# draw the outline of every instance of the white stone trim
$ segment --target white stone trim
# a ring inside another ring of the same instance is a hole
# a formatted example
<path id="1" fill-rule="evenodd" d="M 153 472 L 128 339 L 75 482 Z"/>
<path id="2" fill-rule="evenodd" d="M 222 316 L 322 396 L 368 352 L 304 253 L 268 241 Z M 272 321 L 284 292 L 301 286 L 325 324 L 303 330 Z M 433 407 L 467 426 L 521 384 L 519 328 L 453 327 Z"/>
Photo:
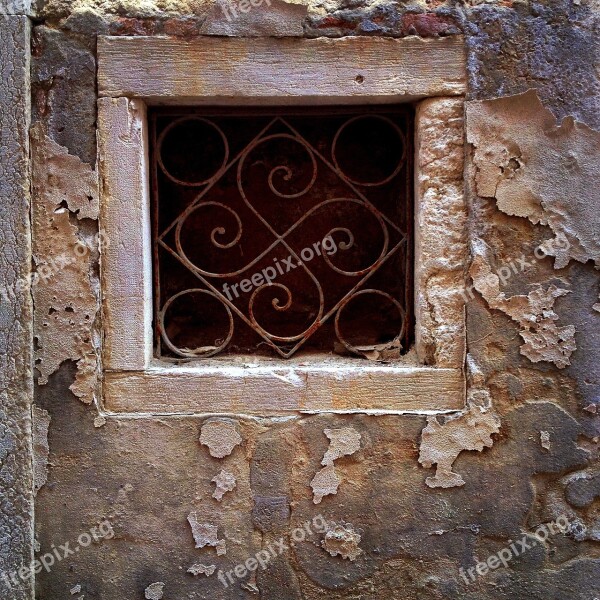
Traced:
<path id="1" fill-rule="evenodd" d="M 415 304 L 417 335 L 416 352 L 409 352 L 399 364 L 382 365 L 357 359 L 322 357 L 320 361 L 252 359 L 251 364 L 225 358 L 199 360 L 182 365 L 153 359 L 152 302 L 152 273 L 147 136 L 144 93 L 152 93 L 151 102 L 158 101 L 153 86 L 153 46 L 137 57 L 137 71 L 146 73 L 149 79 L 137 89 L 123 87 L 137 99 L 105 97 L 99 100 L 99 168 L 101 180 L 101 227 L 110 244 L 101 257 L 104 341 L 103 352 L 103 409 L 116 412 L 198 413 L 211 411 L 262 414 L 282 414 L 303 410 L 348 410 L 433 411 L 456 410 L 464 407 L 465 389 L 464 373 L 465 325 L 462 297 L 468 253 L 465 232 L 466 215 L 462 169 L 464 154 L 462 108 L 463 98 L 431 98 L 420 103 L 416 114 L 415 225 Z M 386 102 L 389 79 L 382 83 L 385 93 L 379 96 L 370 87 L 356 86 L 337 102 L 353 103 Z M 289 101 L 288 89 L 302 90 L 302 82 L 296 87 L 293 72 L 284 70 L 286 81 L 278 86 L 279 97 L 262 98 L 261 103 L 281 104 Z M 107 82 L 106 44 L 110 44 L 113 61 L 116 47 L 132 49 L 132 38 L 104 39 L 100 67 Z M 228 85 L 242 94 L 248 74 L 232 69 Z M 253 71 L 253 85 L 257 86 L 263 76 L 265 85 L 275 88 L 272 72 Z M 331 78 L 325 78 L 322 89 L 318 78 L 312 80 L 318 96 L 330 93 Z M 262 40 L 285 53 L 289 40 Z M 193 76 L 181 104 L 192 94 L 198 100 Z M 206 54 L 202 60 L 207 73 L 215 71 Z M 202 91 L 213 93 L 214 84 L 206 80 Z M 210 60 L 215 64 L 223 59 L 223 53 L 215 52 Z M 361 42 L 362 60 L 371 55 L 364 52 L 369 42 Z M 223 97 L 210 96 L 213 104 L 223 103 Z M 409 94 L 396 96 L 397 103 L 413 96 Z M 160 93 L 183 92 L 181 87 Z M 371 40 L 373 49 L 382 40 Z M 165 100 L 176 102 L 174 94 Z M 347 61 L 359 60 L 351 55 Z"/>
<path id="2" fill-rule="evenodd" d="M 98 83 L 100 96 L 141 98 L 150 104 L 286 104 L 391 103 L 406 102 L 425 97 L 462 95 L 466 93 L 466 64 L 464 40 L 462 36 L 428 39 L 416 37 L 394 38 L 357 37 L 305 39 L 301 38 L 218 38 L 207 36 L 191 41 L 166 37 L 101 37 L 98 41 Z"/>
<path id="3" fill-rule="evenodd" d="M 468 263 L 467 222 L 467 207 L 464 188 L 464 102 L 462 98 L 430 98 L 419 103 L 416 110 L 415 129 L 415 280 L 416 349 L 419 363 L 449 368 L 462 368 L 465 360 L 466 346 L 465 295 L 466 267 Z"/>
<path id="4" fill-rule="evenodd" d="M 264 414 L 282 414 L 304 410 L 365 410 L 374 409 L 395 411 L 420 410 L 444 411 L 461 409 L 464 405 L 464 382 L 461 370 L 388 365 L 368 363 L 361 359 L 351 360 L 326 356 L 319 365 L 318 358 L 275 362 L 267 360 L 244 364 L 225 360 L 197 363 L 193 366 L 156 364 L 143 371 L 131 372 L 105 372 L 104 389 L 104 409 L 116 412 L 190 413 L 204 411 Z"/>
<path id="5" fill-rule="evenodd" d="M 101 281 L 104 336 L 103 343 L 103 365 L 105 369 L 128 370 L 143 370 L 151 361 L 153 350 L 152 317 L 152 262 L 146 107 L 142 101 L 123 98 L 113 99 L 99 99 L 98 110 L 100 192 L 100 229 L 107 243 L 101 255 Z"/>

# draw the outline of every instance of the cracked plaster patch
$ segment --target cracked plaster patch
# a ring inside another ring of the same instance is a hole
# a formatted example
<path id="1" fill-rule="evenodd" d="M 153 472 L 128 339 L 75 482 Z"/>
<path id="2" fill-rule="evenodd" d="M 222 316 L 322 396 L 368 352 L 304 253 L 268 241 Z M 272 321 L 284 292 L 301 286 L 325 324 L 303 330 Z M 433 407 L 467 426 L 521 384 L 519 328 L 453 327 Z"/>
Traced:
<path id="1" fill-rule="evenodd" d="M 491 250 L 483 240 L 475 239 L 472 245 L 473 259 L 470 270 L 475 289 L 483 296 L 490 308 L 502 311 L 521 326 L 520 335 L 525 343 L 520 348 L 521 353 L 533 362 L 547 361 L 552 362 L 560 369 L 570 365 L 570 356 L 576 349 L 574 325 L 558 326 L 556 322 L 559 318 L 553 308 L 556 299 L 571 292 L 553 285 L 545 289 L 540 286 L 526 295 L 516 295 L 507 297 L 505 293 L 500 291 L 500 278 L 491 270 Z"/>
<path id="2" fill-rule="evenodd" d="M 313 491 L 314 496 L 313 500 L 314 504 L 319 504 L 322 500 L 324 496 L 329 495 L 336 494 L 341 481 L 336 472 L 333 463 L 326 466 L 316 473 L 310 484 Z"/>
<path id="3" fill-rule="evenodd" d="M 222 469 L 220 473 L 211 480 L 212 483 L 215 483 L 216 487 L 213 496 L 216 500 L 221 501 L 225 493 L 233 491 L 236 486 L 236 480 L 235 476 L 231 473 Z"/>
<path id="4" fill-rule="evenodd" d="M 324 496 L 336 494 L 341 481 L 335 470 L 334 461 L 344 456 L 349 456 L 360 450 L 360 446 L 361 434 L 352 427 L 342 427 L 344 428 L 332 429 L 325 428 L 324 432 L 326 436 L 330 441 L 328 449 L 325 453 L 321 463 L 324 467 L 315 474 L 310 484 L 314 495 L 313 502 L 318 505 L 322 500 Z"/>
<path id="5" fill-rule="evenodd" d="M 216 570 L 216 565 L 205 565 L 201 563 L 196 563 L 190 567 L 190 568 L 186 571 L 194 576 L 199 576 L 197 575 L 203 574 L 207 577 L 211 576 Z"/>
<path id="6" fill-rule="evenodd" d="M 469 354 L 467 361 L 469 376 L 469 389 L 466 409 L 458 414 L 447 417 L 441 423 L 436 416 L 427 417 L 427 425 L 422 431 L 419 457 L 419 461 L 426 469 L 436 465 L 435 476 L 426 478 L 426 483 L 430 488 L 440 487 L 445 488 L 461 486 L 466 483 L 461 475 L 452 470 L 454 462 L 462 451 L 481 451 L 486 447 L 492 447 L 493 441 L 492 434 L 499 433 L 501 421 L 492 408 L 490 391 L 484 386 L 484 376 Z"/>
<path id="7" fill-rule="evenodd" d="M 344 559 L 353 561 L 363 552 L 359 547 L 361 536 L 350 523 L 340 523 L 342 524 L 331 523 L 320 545 L 333 557 L 340 555 Z"/>
<path id="8" fill-rule="evenodd" d="M 156 582 L 149 585 L 145 590 L 145 596 L 146 600 L 162 600 L 164 594 L 164 590 L 165 584 L 162 582 Z"/>
<path id="9" fill-rule="evenodd" d="M 551 448 L 550 435 L 548 431 L 540 431 L 540 444 L 543 449 L 550 452 Z"/>
<path id="10" fill-rule="evenodd" d="M 325 454 L 321 463 L 323 465 L 331 465 L 336 460 L 342 457 L 351 455 L 360 450 L 360 445 L 361 435 L 352 427 L 346 427 L 338 429 L 325 429 L 324 433 L 330 441 L 329 447 Z"/>
<path id="11" fill-rule="evenodd" d="M 206 546 L 215 547 L 218 556 L 222 555 L 226 553 L 226 541 L 223 539 L 218 539 L 218 528 L 216 525 L 205 523 L 198 523 L 197 512 L 191 512 L 188 516 L 188 521 L 192 530 L 196 548 L 202 548 Z"/>
<path id="12" fill-rule="evenodd" d="M 467 141 L 474 146 L 473 161 L 477 170 L 475 179 L 478 194 L 483 197 L 494 198 L 499 209 L 506 214 L 529 219 L 532 223 L 548 226 L 556 236 L 555 241 L 565 237 L 569 244 L 550 244 L 550 254 L 555 257 L 555 268 L 564 268 L 572 259 L 581 262 L 593 261 L 596 267 L 600 269 L 600 196 L 597 191 L 600 187 L 600 133 L 568 116 L 559 125 L 551 111 L 544 107 L 533 89 L 526 93 L 489 100 L 467 102 Z M 594 305 L 594 310 L 600 310 L 599 303 Z"/>
<path id="13" fill-rule="evenodd" d="M 66 360 L 77 361 L 76 379 L 69 389 L 85 403 L 92 403 L 97 382 L 98 359 L 97 346 L 94 337 L 94 324 L 98 309 L 97 282 L 93 282 L 95 241 L 82 233 L 82 219 L 98 219 L 98 188 L 97 173 L 88 165 L 49 138 L 38 123 L 31 130 L 33 169 L 33 257 L 37 271 L 32 283 L 36 348 L 36 367 L 40 374 L 39 383 L 46 384 L 50 375 Z"/>
<path id="14" fill-rule="evenodd" d="M 207 446 L 212 457 L 221 458 L 230 455 L 234 448 L 242 442 L 242 438 L 238 432 L 234 423 L 226 420 L 209 420 L 203 424 L 201 428 L 200 443 Z"/>

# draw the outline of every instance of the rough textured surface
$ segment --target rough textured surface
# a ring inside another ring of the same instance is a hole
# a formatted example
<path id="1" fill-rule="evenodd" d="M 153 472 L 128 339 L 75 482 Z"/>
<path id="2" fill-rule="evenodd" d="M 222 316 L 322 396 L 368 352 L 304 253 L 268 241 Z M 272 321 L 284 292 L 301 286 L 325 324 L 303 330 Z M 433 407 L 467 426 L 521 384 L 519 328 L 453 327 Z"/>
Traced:
<path id="1" fill-rule="evenodd" d="M 144 369 L 152 354 L 151 308 L 152 288 L 149 274 L 151 257 L 149 203 L 146 175 L 148 171 L 147 146 L 144 125 L 146 118 L 145 105 L 138 101 L 130 101 L 126 98 L 100 100 L 98 104 L 98 166 L 101 189 L 100 226 L 110 244 L 103 249 L 101 267 L 103 338 L 103 364 L 105 369 Z M 132 321 L 132 313 L 139 317 Z"/>
<path id="2" fill-rule="evenodd" d="M 335 470 L 335 466 L 331 463 L 319 470 L 315 475 L 310 483 L 314 496 L 314 503 L 318 504 L 322 501 L 323 497 L 332 494 L 336 494 L 341 481 Z"/>
<path id="3" fill-rule="evenodd" d="M 37 343 L 35 355 L 40 384 L 46 384 L 49 376 L 66 360 L 77 361 L 78 373 L 71 389 L 85 403 L 93 403 L 98 374 L 97 341 L 95 337 L 95 321 L 99 306 L 98 281 L 92 266 L 97 260 L 99 237 L 77 223 L 98 217 L 98 185 L 95 171 L 47 137 L 41 125 L 35 125 L 32 130 L 33 164 L 33 258 L 37 275 L 33 284 L 35 339 Z"/>
<path id="4" fill-rule="evenodd" d="M 326 465 L 333 464 L 334 461 L 344 456 L 352 455 L 360 449 L 360 441 L 361 437 L 360 433 L 351 427 L 336 429 L 325 429 L 324 433 L 330 441 L 329 447 L 322 460 L 322 465 Z"/>
<path id="5" fill-rule="evenodd" d="M 426 478 L 427 485 L 431 487 L 440 487 L 444 488 L 464 485 L 465 481 L 460 475 L 452 471 L 452 465 L 460 453 L 465 450 L 481 452 L 485 447 L 491 447 L 493 443 L 492 434 L 497 434 L 500 429 L 500 421 L 498 417 L 489 406 L 470 405 L 468 409 L 456 416 L 452 416 L 441 423 L 438 417 L 428 417 L 427 427 L 423 429 L 420 450 L 419 461 L 424 467 L 429 468 L 435 463 L 436 469 L 435 476 Z"/>
<path id="6" fill-rule="evenodd" d="M 95 128 L 96 116 L 95 78 L 96 64 L 94 55 L 83 42 L 54 29 L 42 26 L 34 29 L 32 61 L 32 106 L 34 119 L 44 120 L 49 133 L 55 142 L 86 163 L 94 165 L 96 154 Z"/>
<path id="7" fill-rule="evenodd" d="M 304 32 L 303 24 L 307 14 L 307 6 L 301 3 L 290 3 L 280 0 L 260 0 L 257 7 L 250 7 L 242 12 L 236 5 L 226 0 L 217 0 L 210 9 L 200 29 L 200 34 L 226 36 L 262 36 L 267 35 L 279 37 L 288 36 L 302 36 Z"/>
<path id="8" fill-rule="evenodd" d="M 0 16 L 13 15 L 31 15 L 31 0 L 0 0 Z"/>
<path id="9" fill-rule="evenodd" d="M 321 545 L 331 556 L 340 556 L 353 562 L 363 551 L 358 547 L 361 540 L 361 535 L 354 530 L 351 524 L 338 524 L 332 523 L 328 528 Z"/>
<path id="10" fill-rule="evenodd" d="M 29 23 L 26 17 L 1 17 L 0 23 L 0 283 L 2 287 L 0 300 L 0 572 L 9 574 L 29 565 L 32 557 L 33 485 L 30 406 L 32 401 L 32 309 L 30 295 L 31 250 L 29 216 L 28 148 L 29 66 Z M 32 580 L 16 580 L 13 584 L 0 578 L 0 597 L 21 600 L 32 598 Z"/>
<path id="11" fill-rule="evenodd" d="M 242 442 L 242 438 L 239 434 L 234 421 L 220 419 L 218 420 L 209 420 L 202 425 L 199 441 L 203 445 L 207 446 L 211 456 L 219 458 L 223 458 L 231 454 L 234 448 Z"/>
<path id="12" fill-rule="evenodd" d="M 466 78 L 463 42 L 457 36 L 437 40 L 414 37 L 402 39 L 348 37 L 340 39 L 314 39 L 282 38 L 278 44 L 268 37 L 215 39 L 211 37 L 191 41 L 164 37 L 100 37 L 98 44 L 98 83 L 100 96 L 145 98 L 162 102 L 185 99 L 189 102 L 220 103 L 232 97 L 245 104 L 264 103 L 284 95 L 286 104 L 315 102 L 333 104 L 340 103 L 342 98 L 359 93 L 372 101 L 391 102 L 400 98 L 404 101 L 434 95 L 451 96 L 464 94 Z M 282 81 L 293 83 L 282 90 Z M 320 85 L 313 85 L 317 77 Z"/>
<path id="13" fill-rule="evenodd" d="M 533 223 L 549 226 L 555 237 L 546 246 L 547 254 L 555 257 L 555 269 L 565 268 L 571 259 L 583 262 L 592 261 L 600 269 L 600 200 L 594 190 L 600 186 L 600 160 L 597 149 L 600 144 L 600 133 L 570 117 L 565 117 L 558 126 L 551 111 L 542 105 L 534 90 L 523 94 L 491 101 L 468 103 L 468 141 L 475 146 L 476 185 L 479 196 L 495 198 L 498 208 L 507 214 L 527 218 Z"/>
<path id="14" fill-rule="evenodd" d="M 198 516 L 196 512 L 193 512 L 188 515 L 188 521 L 190 525 L 196 546 L 196 548 L 203 548 L 206 546 L 211 546 L 216 548 L 217 555 L 226 554 L 226 543 L 224 539 L 218 539 L 218 527 L 215 525 L 207 523 L 198 523 Z"/>
<path id="15" fill-rule="evenodd" d="M 589 600 L 600 596 L 598 461 L 600 454 L 600 344 L 598 338 L 598 272 L 594 267 L 595 217 L 587 211 L 597 204 L 593 168 L 600 118 L 598 107 L 598 6 L 590 1 L 474 2 L 458 5 L 442 2 L 404 3 L 322 0 L 306 3 L 305 35 L 441 36 L 463 31 L 468 52 L 469 90 L 477 138 L 466 154 L 464 178 L 469 219 L 452 212 L 432 213 L 430 220 L 442 234 L 445 223 L 464 223 L 464 238 L 475 251 L 479 240 L 485 242 L 485 261 L 476 258 L 474 274 L 497 273 L 500 290 L 480 282 L 484 292 L 446 298 L 433 284 L 459 274 L 450 260 L 433 262 L 426 306 L 439 330 L 424 346 L 430 362 L 449 355 L 435 351 L 438 338 L 450 349 L 466 346 L 445 327 L 450 302 L 465 302 L 469 356 L 468 407 L 452 416 L 428 415 L 301 414 L 291 411 L 286 418 L 245 418 L 237 413 L 229 388 L 218 388 L 214 396 L 227 415 L 198 414 L 204 398 L 174 386 L 170 394 L 147 399 L 143 414 L 99 415 L 69 392 L 78 370 L 68 359 L 38 388 L 38 405 L 50 415 L 48 480 L 36 497 L 36 531 L 42 554 L 58 541 L 72 540 L 107 517 L 114 524 L 115 538 L 94 544 L 38 575 L 37 594 L 40 599 L 63 598 L 78 584 L 85 599 L 118 600 L 143 597 L 151 582 L 164 583 L 164 598 L 299 600 L 331 599 L 482 600 Z M 93 167 L 95 81 L 83 70 L 75 85 L 73 73 L 95 58 L 95 35 L 163 35 L 186 40 L 196 37 L 215 5 L 206 1 L 39 0 L 41 44 L 34 44 L 35 60 L 48 71 L 40 80 L 53 91 L 36 114 L 50 138 Z M 538 527 L 564 516 L 569 527 L 468 584 L 460 574 L 518 540 L 533 540 Z M 219 458 L 197 440 L 208 417 L 229 418 L 243 442 Z M 340 485 L 317 504 L 310 484 L 326 456 L 333 448 Z M 227 553 L 218 555 L 213 545 L 197 548 L 187 518 L 190 513 L 218 540 L 226 540 Z M 351 429 L 360 434 L 360 450 L 345 455 L 323 432 Z M 501 200 L 479 187 L 484 166 L 502 165 Z M 555 257 L 535 256 L 539 245 L 558 236 L 562 227 L 570 251 Z M 460 167 L 430 134 L 424 166 L 445 163 Z M 510 188 L 516 184 L 543 194 L 541 221 L 529 218 L 527 195 Z M 236 488 L 216 502 L 213 478 L 222 470 L 236 475 Z M 426 481 L 433 474 L 418 464 L 419 453 L 430 456 L 441 480 L 466 484 L 431 488 Z M 437 202 L 457 198 L 451 185 L 436 179 L 423 182 Z M 335 390 L 337 409 L 344 410 L 356 396 L 354 381 L 343 381 Z M 268 567 L 237 576 L 233 570 L 261 552 L 269 554 Z M 520 142 L 530 151 L 526 164 L 498 162 L 498 152 L 524 159 L 514 146 Z M 288 382 L 263 391 L 285 403 Z M 123 390 L 120 407 L 140 409 L 141 391 L 135 405 Z M 453 244 L 437 245 L 435 253 L 445 259 L 453 255 Z M 520 331 L 530 334 L 528 355 L 522 355 Z M 242 385 L 238 392 L 250 405 L 257 396 Z M 534 87 L 543 105 L 532 96 L 493 98 L 523 93 Z M 559 119 L 571 116 L 578 122 L 551 123 L 548 110 Z M 458 139 L 453 119 L 443 139 Z M 323 545 L 328 534 L 331 548 L 344 549 L 333 557 Z M 315 528 L 316 521 L 326 522 L 334 532 Z M 569 193 L 555 198 L 552 184 Z M 3 496 L 3 515 L 13 513 Z M 256 29 L 250 24 L 242 30 L 254 36 Z M 170 405 L 181 414 L 164 415 Z"/>
<path id="16" fill-rule="evenodd" d="M 145 598 L 148 600 L 162 600 L 164 594 L 164 590 L 165 584 L 162 582 L 156 582 L 149 585 L 145 590 Z"/>
<path id="17" fill-rule="evenodd" d="M 236 480 L 235 476 L 231 473 L 222 469 L 219 474 L 210 481 L 215 484 L 216 487 L 213 493 L 212 497 L 219 501 L 221 501 L 225 493 L 230 492 L 234 490 L 236 486 Z"/>
<path id="18" fill-rule="evenodd" d="M 467 211 L 463 182 L 464 150 L 463 101 L 451 98 L 425 100 L 418 108 L 416 124 L 417 151 L 415 177 L 417 204 L 416 208 L 415 277 L 415 309 L 417 313 L 416 342 L 417 351 L 422 362 L 443 367 L 462 367 L 465 353 L 465 322 L 463 293 L 468 252 L 466 235 Z"/>
<path id="19" fill-rule="evenodd" d="M 572 259 L 582 262 L 593 261 L 600 269 L 600 200 L 595 192 L 600 185 L 600 159 L 598 152 L 600 133 L 568 116 L 557 126 L 555 116 L 541 103 L 534 90 L 524 94 L 495 100 L 469 103 L 467 110 L 468 127 L 467 140 L 475 146 L 474 163 L 477 169 L 476 182 L 478 195 L 495 198 L 498 208 L 507 214 L 527 218 L 533 223 L 547 225 L 555 235 L 554 242 L 548 244 L 548 254 L 556 257 L 555 268 L 563 268 Z"/>
<path id="20" fill-rule="evenodd" d="M 527 295 L 518 295 L 508 296 L 500 288 L 500 278 L 489 265 L 491 250 L 483 240 L 473 240 L 473 259 L 470 271 L 475 289 L 480 292 L 490 308 L 500 310 L 517 322 L 521 328 L 520 335 L 525 342 L 521 347 L 521 353 L 533 362 L 545 361 L 552 362 L 559 368 L 563 368 L 570 364 L 570 355 L 576 350 L 575 329 L 573 325 L 558 326 L 556 322 L 560 318 L 554 310 L 555 300 L 569 293 L 569 290 L 551 285 L 546 288 L 537 287 Z"/>
<path id="21" fill-rule="evenodd" d="M 195 576 L 202 574 L 206 576 L 210 576 L 214 573 L 216 569 L 216 565 L 205 565 L 201 563 L 196 563 L 190 567 L 187 572 Z"/>
<path id="22" fill-rule="evenodd" d="M 32 435 L 33 457 L 34 485 L 34 496 L 40 490 L 47 481 L 48 473 L 48 459 L 49 455 L 48 434 L 51 419 L 48 412 L 36 406 L 32 407 Z"/>

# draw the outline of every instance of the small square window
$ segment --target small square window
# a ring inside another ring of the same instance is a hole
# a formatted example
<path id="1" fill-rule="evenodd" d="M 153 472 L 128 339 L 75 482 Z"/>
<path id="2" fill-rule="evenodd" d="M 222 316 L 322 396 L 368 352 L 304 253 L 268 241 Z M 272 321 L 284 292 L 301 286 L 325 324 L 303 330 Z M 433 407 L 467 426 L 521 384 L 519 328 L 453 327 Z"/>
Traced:
<path id="1" fill-rule="evenodd" d="M 226 353 L 289 357 L 311 352 L 366 356 L 385 349 L 389 357 L 408 350 L 414 338 L 413 292 L 412 111 L 411 106 L 387 108 L 267 109 L 238 110 L 158 109 L 150 110 L 151 184 L 153 209 L 155 356 L 179 359 L 201 358 Z"/>
<path id="2" fill-rule="evenodd" d="M 120 413 L 194 414 L 210 412 L 286 415 L 300 411 L 445 411 L 463 408 L 465 399 L 465 319 L 463 295 L 468 257 L 463 171 L 464 165 L 463 95 L 466 90 L 466 57 L 460 36 L 426 40 L 416 38 L 248 39 L 206 37 L 196 40 L 136 36 L 98 38 L 98 123 L 101 226 L 110 241 L 101 255 L 103 408 Z"/>

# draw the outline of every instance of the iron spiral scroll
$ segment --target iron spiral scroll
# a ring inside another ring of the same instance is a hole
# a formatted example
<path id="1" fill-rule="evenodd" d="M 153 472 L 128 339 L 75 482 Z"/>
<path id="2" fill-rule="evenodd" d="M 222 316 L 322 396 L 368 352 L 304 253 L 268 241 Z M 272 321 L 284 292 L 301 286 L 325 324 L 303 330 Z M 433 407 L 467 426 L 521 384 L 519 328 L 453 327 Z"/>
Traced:
<path id="1" fill-rule="evenodd" d="M 288 359 L 316 338 L 324 348 L 334 335 L 337 348 L 361 356 L 365 346 L 346 332 L 354 327 L 352 319 L 344 326 L 344 314 L 354 315 L 353 305 L 359 302 L 387 315 L 393 313 L 394 331 L 386 324 L 385 333 L 405 347 L 410 333 L 411 213 L 409 117 L 385 114 L 335 115 L 324 134 L 313 125 L 306 136 L 300 132 L 304 123 L 315 121 L 302 116 L 260 115 L 251 122 L 261 126 L 248 140 L 238 134 L 239 121 L 226 115 L 171 114 L 158 112 L 152 116 L 155 291 L 155 321 L 158 355 L 184 359 L 205 358 L 225 352 L 249 350 L 243 340 L 254 335 L 256 347 Z M 374 162 L 383 156 L 382 164 L 368 167 L 369 157 L 360 157 L 360 168 L 352 168 L 354 140 L 363 130 L 385 131 L 388 147 L 373 155 Z M 194 333 L 189 323 L 211 323 Z M 368 343 L 381 339 L 375 331 Z"/>

